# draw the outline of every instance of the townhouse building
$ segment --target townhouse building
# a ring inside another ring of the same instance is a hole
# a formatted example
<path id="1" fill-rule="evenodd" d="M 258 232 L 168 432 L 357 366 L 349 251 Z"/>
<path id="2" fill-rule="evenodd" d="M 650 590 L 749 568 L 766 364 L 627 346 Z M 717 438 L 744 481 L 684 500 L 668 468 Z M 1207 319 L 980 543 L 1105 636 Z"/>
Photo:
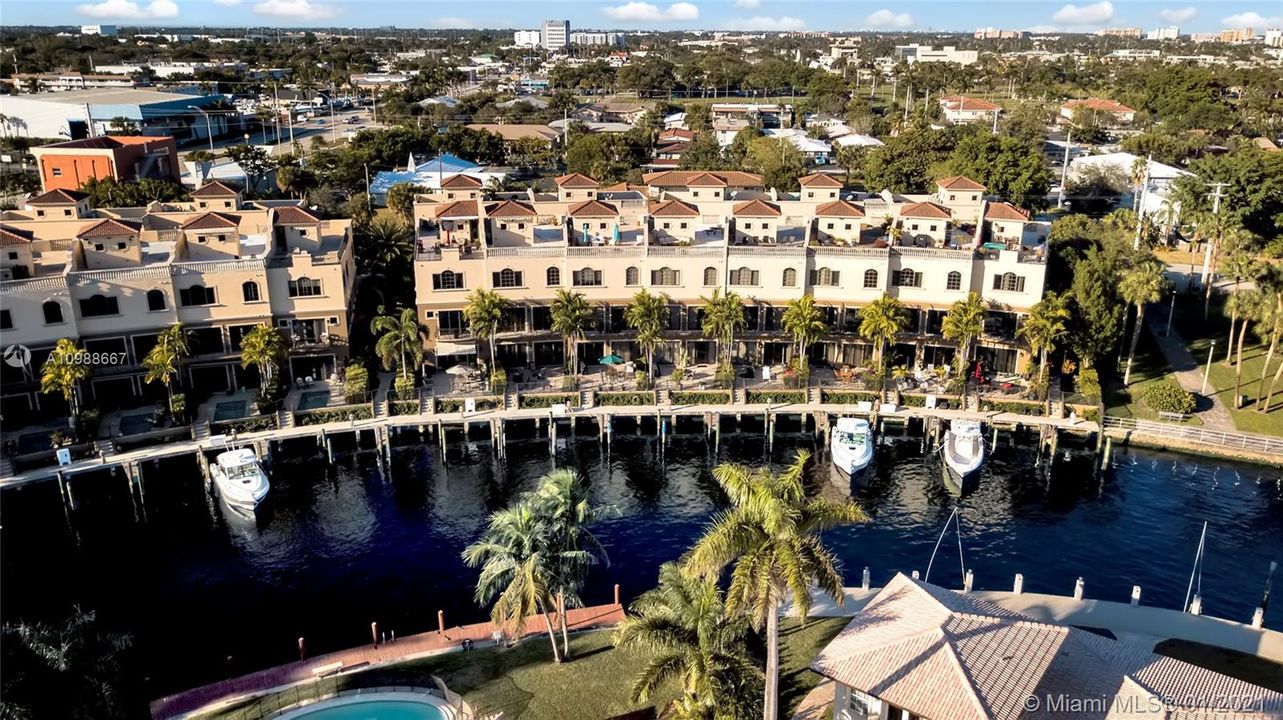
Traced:
<path id="1" fill-rule="evenodd" d="M 246 202 L 234 188 L 215 182 L 194 191 L 190 202 L 158 203 L 136 208 L 92 208 L 82 193 L 59 189 L 29 199 L 22 210 L 0 212 L 0 279 L 0 301 L 5 343 L 25 345 L 31 352 L 31 364 L 21 371 L 6 367 L 3 379 L 4 414 L 41 410 L 43 405 L 60 404 L 61 399 L 38 393 L 39 369 L 59 338 L 76 338 L 89 353 L 109 354 L 113 362 L 95 367 L 85 389 L 87 399 L 106 409 L 133 404 L 139 396 L 163 395 L 163 388 L 144 383 L 141 363 L 163 329 L 180 322 L 188 332 L 192 355 L 183 363 L 184 385 L 206 394 L 260 385 L 256 369 L 240 367 L 240 341 L 254 326 L 265 323 L 281 329 L 290 339 L 290 352 L 281 369 L 283 379 L 331 376 L 347 356 L 349 314 L 356 278 L 350 220 L 322 220 L 294 201 Z"/>
<path id="2" fill-rule="evenodd" d="M 642 356 L 623 315 L 634 294 L 643 289 L 666 296 L 671 309 L 658 360 L 671 364 L 683 350 L 691 362 L 712 362 L 715 348 L 702 332 L 705 300 L 716 290 L 736 292 L 745 301 L 746 328 L 739 336 L 736 354 L 764 364 L 789 361 L 796 348 L 780 323 L 787 302 L 812 294 L 824 313 L 829 331 L 809 351 L 814 362 L 867 364 L 873 348 L 858 335 L 860 309 L 884 294 L 899 298 L 911 311 L 911 323 L 893 349 L 893 363 L 912 367 L 951 362 L 956 347 L 940 335 L 943 317 L 953 303 L 977 291 L 989 307 L 978 354 L 998 371 L 1020 371 L 1030 359 L 1016 332 L 1021 319 L 1042 296 L 1046 271 L 1046 226 L 1013 206 L 987 197 L 983 186 L 967 178 L 944 178 L 931 195 L 852 195 L 834 177 L 819 174 L 804 176 L 796 193 L 764 187 L 761 176 L 739 171 L 663 171 L 644 174 L 643 184 L 603 186 L 579 173 L 556 178 L 556 191 L 447 196 L 444 190 L 418 195 L 415 206 L 417 312 L 428 331 L 425 362 L 441 369 L 489 351 L 471 335 L 463 313 L 471 291 L 491 289 L 510 301 L 496 339 L 496 362 L 506 366 L 552 366 L 567 362 L 565 342 L 552 329 L 551 303 L 560 289 L 582 293 L 595 308 L 594 326 L 579 345 L 577 360 L 589 365 L 610 352 L 628 359 Z"/>

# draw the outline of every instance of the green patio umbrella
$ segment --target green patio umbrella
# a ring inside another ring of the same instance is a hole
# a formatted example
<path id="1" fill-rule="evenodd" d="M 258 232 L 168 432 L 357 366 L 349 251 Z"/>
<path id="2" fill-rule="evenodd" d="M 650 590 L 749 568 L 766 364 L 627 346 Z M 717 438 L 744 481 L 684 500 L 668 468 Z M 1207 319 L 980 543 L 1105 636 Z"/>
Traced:
<path id="1" fill-rule="evenodd" d="M 617 365 L 622 364 L 626 361 L 622 357 L 615 354 L 610 354 L 604 356 L 599 359 L 599 364 L 606 365 Z"/>

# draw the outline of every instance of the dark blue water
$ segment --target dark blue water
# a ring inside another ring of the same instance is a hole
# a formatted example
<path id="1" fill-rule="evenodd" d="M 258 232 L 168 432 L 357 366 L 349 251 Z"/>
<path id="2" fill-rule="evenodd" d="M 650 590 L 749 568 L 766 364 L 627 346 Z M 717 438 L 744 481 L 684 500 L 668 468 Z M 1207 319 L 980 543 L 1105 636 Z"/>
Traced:
<path id="1" fill-rule="evenodd" d="M 460 550 L 477 536 L 488 514 L 532 487 L 539 475 L 553 467 L 546 440 L 513 441 L 506 463 L 495 463 L 488 443 L 454 443 L 443 466 L 433 445 L 408 445 L 395 450 L 391 480 L 384 477 L 372 452 L 340 453 L 332 467 L 307 441 L 287 448 L 275 466 L 270 511 L 257 523 L 232 522 L 207 495 L 191 460 L 174 460 L 147 467 L 147 521 L 136 523 L 123 477 L 103 473 L 76 481 L 80 508 L 68 522 L 52 483 L 0 495 L 3 549 L 0 595 L 5 618 L 61 616 L 77 603 L 135 635 L 140 668 L 153 695 L 226 677 L 230 655 L 235 673 L 293 660 L 299 635 L 313 654 L 368 641 L 371 620 L 402 635 L 435 628 L 438 608 L 452 625 L 486 617 L 470 598 L 476 573 L 461 565 Z M 1270 560 L 1283 561 L 1283 485 L 1278 470 L 1148 451 L 1118 452 L 1114 468 L 1098 481 L 1091 454 L 1058 460 L 1050 477 L 1033 467 L 1032 450 L 1004 444 L 994 454 L 977 491 L 960 502 L 963 550 L 978 589 L 1010 589 L 1014 572 L 1024 573 L 1026 591 L 1070 594 L 1077 576 L 1084 577 L 1088 597 L 1125 601 L 1135 583 L 1144 587 L 1144 603 L 1175 608 L 1182 605 L 1203 520 L 1210 523 L 1202 582 L 1205 613 L 1246 622 L 1260 600 Z M 779 436 L 771 454 L 760 435 L 726 435 L 716 459 L 701 436 L 676 436 L 661 457 L 654 439 L 617 434 L 608 455 L 596 441 L 561 442 L 556 463 L 578 467 L 590 481 L 595 501 L 617 507 L 618 515 L 595 528 L 610 552 L 611 566 L 593 571 L 585 596 L 587 603 L 608 602 L 616 582 L 628 599 L 652 585 L 659 563 L 678 557 L 696 539 L 721 500 L 710 470 L 718 458 L 754 464 L 787 462 L 797 447 L 813 448 L 810 435 Z M 827 539 L 841 558 L 850 585 L 867 565 L 877 586 L 899 571 L 925 570 L 938 534 L 958 500 L 944 491 L 936 458 L 923 459 L 917 440 L 881 445 L 868 483 L 853 488 L 818 461 L 810 478 L 815 492 L 838 496 L 853 494 L 873 518 L 867 525 L 833 531 Z M 956 539 L 947 536 L 930 579 L 953 588 L 962 584 Z M 1283 628 L 1283 603 L 1273 604 L 1265 624 Z"/>

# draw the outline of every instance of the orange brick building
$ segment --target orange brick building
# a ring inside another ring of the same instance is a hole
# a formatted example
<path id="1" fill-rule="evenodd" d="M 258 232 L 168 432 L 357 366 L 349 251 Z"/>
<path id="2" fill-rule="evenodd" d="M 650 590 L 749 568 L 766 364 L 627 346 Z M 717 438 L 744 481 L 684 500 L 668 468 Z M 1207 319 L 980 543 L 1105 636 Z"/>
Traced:
<path id="1" fill-rule="evenodd" d="M 178 181 L 181 175 L 175 140 L 167 136 L 101 136 L 37 147 L 30 150 L 38 162 L 43 190 L 47 192 L 56 189 L 77 190 L 90 178 L 113 178 L 120 181 L 133 181 L 150 178 Z"/>

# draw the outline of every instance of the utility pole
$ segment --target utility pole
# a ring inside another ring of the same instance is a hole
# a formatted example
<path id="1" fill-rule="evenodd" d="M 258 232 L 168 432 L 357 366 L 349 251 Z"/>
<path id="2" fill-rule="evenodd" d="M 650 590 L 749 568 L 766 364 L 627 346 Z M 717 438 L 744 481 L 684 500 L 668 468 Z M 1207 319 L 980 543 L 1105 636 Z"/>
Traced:
<path id="1" fill-rule="evenodd" d="M 1072 126 L 1067 134 L 1065 151 L 1062 166 L 1062 171 L 1057 205 L 1058 209 L 1064 207 L 1066 190 L 1067 176 L 1070 152 L 1072 145 Z"/>
<path id="2" fill-rule="evenodd" d="M 1150 170 L 1152 162 L 1152 152 L 1146 159 L 1145 171 L 1143 178 L 1143 182 L 1139 196 L 1135 203 L 1135 208 L 1137 216 L 1136 228 L 1133 246 L 1133 250 L 1138 250 L 1140 246 L 1144 221 L 1144 207 L 1150 181 Z"/>
<path id="3" fill-rule="evenodd" d="M 1201 281 L 1204 285 L 1206 294 L 1210 297 L 1210 279 L 1212 258 L 1215 252 L 1215 246 L 1220 238 L 1214 238 L 1208 241 L 1205 251 L 1203 266 L 1201 276 Z M 1213 198 L 1213 216 L 1219 216 L 1223 191 L 1227 184 L 1223 182 L 1206 183 L 1216 189 Z"/>

